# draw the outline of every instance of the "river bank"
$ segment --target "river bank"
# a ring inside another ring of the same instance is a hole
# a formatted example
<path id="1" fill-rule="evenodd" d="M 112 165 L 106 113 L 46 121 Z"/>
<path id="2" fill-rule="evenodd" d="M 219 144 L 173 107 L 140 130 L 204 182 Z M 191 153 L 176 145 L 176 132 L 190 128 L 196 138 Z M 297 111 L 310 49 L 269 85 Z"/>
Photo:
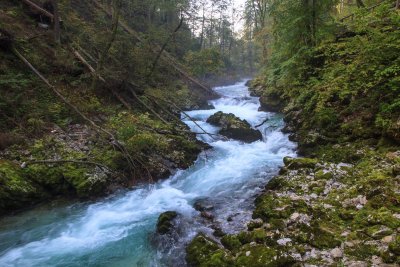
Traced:
<path id="1" fill-rule="evenodd" d="M 308 123 L 313 120 L 314 116 L 302 116 L 295 112 L 297 107 L 287 108 L 287 100 L 268 93 L 261 99 L 263 110 L 282 110 L 285 115 L 286 126 L 283 130 L 290 133 L 290 139 L 299 142 L 299 152 L 304 158 L 284 158 L 285 165 L 275 177 L 267 183 L 263 192 L 255 201 L 255 208 L 252 214 L 253 219 L 246 223 L 247 230 L 233 235 L 226 235 L 218 240 L 202 234 L 198 235 L 187 247 L 187 260 L 193 266 L 365 266 L 396 266 L 400 263 L 399 252 L 400 238 L 399 234 L 400 222 L 400 152 L 396 144 L 383 140 L 356 138 L 349 138 L 343 133 L 336 139 L 325 137 L 322 132 L 314 132 Z M 256 81 L 252 88 L 253 95 L 269 91 Z"/>
<path id="2" fill-rule="evenodd" d="M 183 121 L 195 132 L 199 132 L 198 125 L 213 135 L 198 134 L 198 139 L 209 144 L 214 148 L 201 153 L 195 164 L 187 170 L 179 171 L 166 180 L 154 184 L 135 187 L 132 191 L 122 192 L 104 200 L 68 206 L 54 207 L 30 212 L 3 220 L 0 234 L 6 242 L 1 245 L 0 263 L 4 266 L 27 265 L 39 266 L 50 265 L 61 265 L 118 266 L 130 264 L 140 264 L 146 266 L 185 265 L 185 245 L 199 232 L 206 232 L 210 234 L 227 233 L 233 234 L 243 229 L 244 223 L 250 219 L 254 199 L 266 181 L 276 174 L 284 156 L 295 156 L 295 144 L 288 140 L 288 136 L 279 131 L 283 126 L 282 116 L 258 111 L 260 105 L 257 97 L 251 97 L 243 82 L 236 85 L 214 89 L 223 97 L 211 101 L 212 109 L 187 111 L 189 115 L 196 120 L 197 125 L 183 115 Z M 218 111 L 231 112 L 242 119 L 246 119 L 253 127 L 259 125 L 269 117 L 269 122 L 261 125 L 258 129 L 263 133 L 264 140 L 251 143 L 245 143 L 228 139 L 218 135 L 219 128 L 206 122 L 208 118 Z M 177 211 L 177 231 L 170 235 L 159 235 L 155 233 L 158 216 L 165 211 Z M 213 205 L 212 217 L 206 217 L 194 208 L 197 201 L 206 199 Z"/>

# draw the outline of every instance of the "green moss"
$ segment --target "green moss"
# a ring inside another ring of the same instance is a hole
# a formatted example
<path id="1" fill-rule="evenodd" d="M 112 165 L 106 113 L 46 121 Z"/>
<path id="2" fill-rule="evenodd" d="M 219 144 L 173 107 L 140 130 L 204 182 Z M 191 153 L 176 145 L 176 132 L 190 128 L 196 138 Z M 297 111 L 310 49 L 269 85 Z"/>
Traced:
<path id="1" fill-rule="evenodd" d="M 359 244 L 355 246 L 356 247 L 346 249 L 345 253 L 359 259 L 366 259 L 374 255 L 379 255 L 379 252 L 375 246 L 371 245 L 361 244 Z"/>
<path id="2" fill-rule="evenodd" d="M 242 252 L 239 254 L 235 260 L 235 266 L 240 267 L 245 267 L 249 266 L 256 267 L 268 267 L 277 266 L 276 258 L 277 254 L 275 249 L 263 245 L 259 245 L 253 246 L 247 245 L 242 248 Z"/>
<path id="3" fill-rule="evenodd" d="M 237 249 L 241 247 L 242 245 L 242 244 L 239 239 L 236 235 L 224 235 L 226 236 L 222 237 L 221 242 L 224 246 L 226 248 L 232 251 Z"/>
<path id="4" fill-rule="evenodd" d="M 389 250 L 396 255 L 400 256 L 400 235 L 397 235 L 395 238 L 395 240 L 389 244 Z"/>
<path id="5" fill-rule="evenodd" d="M 166 234 L 170 232 L 173 226 L 172 222 L 178 215 L 178 213 L 174 211 L 169 211 L 162 213 L 159 217 L 157 223 L 157 232 L 160 234 Z"/>
<path id="6" fill-rule="evenodd" d="M 0 160 L 0 213 L 24 207 L 24 205 L 30 205 L 34 203 L 44 199 L 48 197 L 47 193 L 42 188 L 31 181 L 25 176 L 20 167 L 10 162 L 6 161 Z"/>
<path id="7" fill-rule="evenodd" d="M 277 177 L 272 178 L 265 187 L 266 190 L 278 190 L 283 188 L 284 187 L 288 186 L 288 181 L 284 178 L 279 176 L 275 176 Z"/>
<path id="8" fill-rule="evenodd" d="M 333 173 L 328 171 L 320 170 L 315 173 L 315 179 L 320 180 L 328 180 L 333 178 Z"/>
<path id="9" fill-rule="evenodd" d="M 303 233 L 297 237 L 298 242 L 307 243 L 317 248 L 322 249 L 334 248 L 338 246 L 340 246 L 341 242 L 332 231 L 329 230 L 322 227 L 318 225 L 311 226 L 311 227 L 303 224 L 302 226 L 301 224 L 301 230 L 299 230 Z"/>
<path id="10" fill-rule="evenodd" d="M 187 254 L 186 259 L 189 265 L 195 267 L 228 267 L 232 266 L 233 261 L 231 255 L 226 251 L 218 246 L 215 242 L 202 234 L 198 234 L 189 244 L 186 249 Z"/>
<path id="11" fill-rule="evenodd" d="M 284 163 L 287 168 L 290 169 L 294 170 L 302 168 L 314 168 L 318 161 L 317 159 L 305 158 L 297 158 L 285 157 L 284 159 Z"/>

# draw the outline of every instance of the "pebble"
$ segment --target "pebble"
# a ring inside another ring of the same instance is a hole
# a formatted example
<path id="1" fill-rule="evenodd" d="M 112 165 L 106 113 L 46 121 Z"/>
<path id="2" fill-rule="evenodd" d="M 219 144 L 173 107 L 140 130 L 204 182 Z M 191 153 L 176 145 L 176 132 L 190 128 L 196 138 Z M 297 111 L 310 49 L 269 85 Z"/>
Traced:
<path id="1" fill-rule="evenodd" d="M 249 251 L 247 251 L 245 255 L 248 257 L 250 256 L 251 252 Z"/>
<path id="2" fill-rule="evenodd" d="M 333 258 L 342 258 L 343 256 L 343 251 L 339 248 L 336 248 L 332 249 L 330 253 Z"/>
<path id="3" fill-rule="evenodd" d="M 386 236 L 384 237 L 383 237 L 381 241 L 384 243 L 388 244 L 392 242 L 394 238 L 392 237 L 394 236 Z"/>
<path id="4" fill-rule="evenodd" d="M 291 242 L 292 240 L 289 238 L 283 238 L 278 240 L 277 239 L 277 243 L 282 246 L 285 246 L 286 244 Z"/>

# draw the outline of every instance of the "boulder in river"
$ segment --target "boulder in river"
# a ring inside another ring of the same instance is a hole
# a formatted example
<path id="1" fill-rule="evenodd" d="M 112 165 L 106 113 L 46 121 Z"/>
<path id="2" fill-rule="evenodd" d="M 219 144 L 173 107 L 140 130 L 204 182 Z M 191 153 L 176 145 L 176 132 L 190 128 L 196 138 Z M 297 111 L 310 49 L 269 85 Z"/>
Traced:
<path id="1" fill-rule="evenodd" d="M 220 111 L 216 113 L 209 118 L 208 118 L 207 122 L 214 125 L 222 127 L 220 134 L 229 138 L 236 139 L 245 142 L 249 143 L 257 141 L 262 139 L 262 135 L 260 131 L 251 128 L 251 126 L 246 120 L 242 120 L 231 113 L 227 114 Z"/>
<path id="2" fill-rule="evenodd" d="M 194 205 L 193 205 L 196 210 L 201 212 L 204 211 L 210 211 L 214 209 L 214 206 L 212 202 L 207 199 L 199 199 L 195 201 Z"/>
<path id="3" fill-rule="evenodd" d="M 160 215 L 157 222 L 157 232 L 162 235 L 169 233 L 172 230 L 173 226 L 173 221 L 178 215 L 178 213 L 174 211 L 168 211 L 161 214 Z"/>

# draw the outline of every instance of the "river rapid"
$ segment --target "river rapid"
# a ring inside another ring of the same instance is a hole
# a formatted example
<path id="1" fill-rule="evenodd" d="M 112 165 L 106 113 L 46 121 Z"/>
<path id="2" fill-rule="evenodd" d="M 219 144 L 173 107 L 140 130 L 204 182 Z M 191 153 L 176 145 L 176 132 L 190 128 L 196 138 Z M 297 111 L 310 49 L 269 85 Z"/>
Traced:
<path id="1" fill-rule="evenodd" d="M 178 171 L 168 179 L 152 185 L 141 186 L 94 203 L 84 203 L 42 207 L 0 220 L 0 267 L 15 266 L 113 266 L 185 266 L 185 246 L 199 231 L 212 235 L 215 229 L 220 229 L 226 233 L 234 233 L 244 229 L 246 221 L 250 220 L 255 197 L 272 177 L 277 174 L 285 156 L 296 156 L 296 145 L 288 140 L 288 136 L 281 132 L 283 125 L 282 117 L 278 114 L 259 111 L 260 104 L 258 97 L 251 97 L 244 80 L 235 85 L 213 88 L 222 97 L 209 103 L 216 108 L 209 110 L 195 110 L 186 112 L 207 132 L 217 134 L 219 128 L 206 123 L 207 118 L 218 111 L 234 114 L 242 119 L 246 120 L 254 127 L 268 119 L 266 123 L 257 128 L 263 133 L 263 140 L 248 144 L 232 140 L 227 140 L 217 135 L 213 137 L 203 134 L 198 135 L 199 139 L 211 145 L 212 149 L 202 152 L 192 168 Z M 177 229 L 173 234 L 165 236 L 155 234 L 158 215 L 166 211 L 178 211 Z M 192 205 L 199 199 L 207 199 L 214 208 L 212 213 L 215 217 L 213 221 L 202 218 Z M 182 113 L 182 119 L 195 133 L 202 133 L 200 129 Z"/>

